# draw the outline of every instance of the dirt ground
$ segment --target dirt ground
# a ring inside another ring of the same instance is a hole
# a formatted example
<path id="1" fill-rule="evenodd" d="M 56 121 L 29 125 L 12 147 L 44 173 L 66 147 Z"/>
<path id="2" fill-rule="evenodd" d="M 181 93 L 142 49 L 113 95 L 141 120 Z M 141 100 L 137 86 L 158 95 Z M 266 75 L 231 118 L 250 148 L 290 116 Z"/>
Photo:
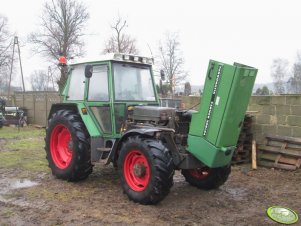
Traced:
<path id="1" fill-rule="evenodd" d="M 73 183 L 55 179 L 48 170 L 43 147 L 43 132 L 38 132 L 31 137 L 27 135 L 0 138 L 0 225 L 145 225 L 278 225 L 266 216 L 266 209 L 273 205 L 279 205 L 289 207 L 301 215 L 301 170 L 290 172 L 263 168 L 259 168 L 255 171 L 251 171 L 249 165 L 237 165 L 232 167 L 232 172 L 227 182 L 217 190 L 207 191 L 200 190 L 187 184 L 181 174 L 177 172 L 174 178 L 174 184 L 169 195 L 159 204 L 152 206 L 145 206 L 129 201 L 127 197 L 122 191 L 117 172 L 112 166 L 96 165 L 93 172 L 87 180 L 81 182 Z M 25 140 L 29 142 L 29 146 L 24 145 Z M 28 163 L 35 162 L 34 166 Z M 23 145 L 15 145 L 23 142 Z M 300 219 L 297 224 L 301 225 Z"/>

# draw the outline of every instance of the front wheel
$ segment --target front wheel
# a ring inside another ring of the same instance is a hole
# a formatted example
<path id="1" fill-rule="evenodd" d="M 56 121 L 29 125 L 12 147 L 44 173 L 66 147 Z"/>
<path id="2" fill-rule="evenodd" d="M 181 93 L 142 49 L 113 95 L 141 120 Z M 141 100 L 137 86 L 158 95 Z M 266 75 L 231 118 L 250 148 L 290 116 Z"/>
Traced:
<path id="1" fill-rule="evenodd" d="M 136 136 L 134 137 L 130 137 L 123 143 L 118 160 L 118 168 L 122 186 L 129 199 L 142 204 L 155 204 L 164 199 L 169 192 L 172 185 L 173 185 L 174 165 L 169 151 L 160 141 Z"/>
<path id="2" fill-rule="evenodd" d="M 231 171 L 231 166 L 227 166 L 223 167 L 215 168 L 204 167 L 195 169 L 183 170 L 182 169 L 182 173 L 188 183 L 201 189 L 209 190 L 211 189 L 215 189 L 219 187 L 225 183 Z"/>
<path id="3" fill-rule="evenodd" d="M 53 114 L 49 121 L 49 125 L 46 131 L 46 147 L 45 145 L 46 156 L 53 175 L 60 179 L 71 181 L 76 181 L 84 179 L 92 172 L 92 168 L 90 150 L 89 135 L 79 115 L 72 111 L 68 110 L 59 110 Z"/>

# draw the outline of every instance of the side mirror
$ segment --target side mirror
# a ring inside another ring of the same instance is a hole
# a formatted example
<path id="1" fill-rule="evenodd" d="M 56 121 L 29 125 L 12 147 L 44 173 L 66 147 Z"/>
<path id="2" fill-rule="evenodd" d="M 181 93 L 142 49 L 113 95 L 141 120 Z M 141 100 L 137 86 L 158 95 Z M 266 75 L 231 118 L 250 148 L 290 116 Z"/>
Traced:
<path id="1" fill-rule="evenodd" d="M 160 72 L 161 80 L 164 81 L 165 79 L 165 73 L 163 69 L 161 69 Z"/>
<path id="2" fill-rule="evenodd" d="M 93 66 L 91 65 L 86 65 L 85 68 L 85 77 L 87 78 L 91 78 L 93 73 Z"/>

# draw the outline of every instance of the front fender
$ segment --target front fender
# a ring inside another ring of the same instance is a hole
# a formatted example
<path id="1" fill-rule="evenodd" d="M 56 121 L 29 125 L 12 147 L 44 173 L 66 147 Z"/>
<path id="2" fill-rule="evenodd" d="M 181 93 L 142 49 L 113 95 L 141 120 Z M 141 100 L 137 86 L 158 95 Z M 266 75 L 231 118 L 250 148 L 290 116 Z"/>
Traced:
<path id="1" fill-rule="evenodd" d="M 131 130 L 130 130 L 123 134 L 123 135 L 120 139 L 115 142 L 113 147 L 109 155 L 107 160 L 106 165 L 110 163 L 111 162 L 115 163 L 117 161 L 118 157 L 118 150 L 120 150 L 122 144 L 127 138 L 131 136 L 142 135 L 152 137 L 154 136 L 156 132 L 161 132 L 162 130 L 158 128 L 136 128 Z"/>

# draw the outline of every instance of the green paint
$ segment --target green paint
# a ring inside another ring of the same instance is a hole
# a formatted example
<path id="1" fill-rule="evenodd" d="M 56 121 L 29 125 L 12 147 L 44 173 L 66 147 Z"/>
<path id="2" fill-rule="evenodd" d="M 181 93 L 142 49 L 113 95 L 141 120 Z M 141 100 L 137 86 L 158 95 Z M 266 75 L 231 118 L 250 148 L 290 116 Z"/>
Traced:
<path id="1" fill-rule="evenodd" d="M 286 224 L 293 224 L 297 222 L 298 221 L 298 217 L 297 213 L 290 209 L 286 207 L 277 206 L 273 206 L 267 209 L 267 215 L 273 220 L 279 223 Z"/>
<path id="2" fill-rule="evenodd" d="M 189 151 L 204 164 L 212 168 L 221 167 L 229 164 L 231 161 L 235 148 L 235 146 L 224 148 L 218 148 L 206 140 L 201 138 L 197 136 L 189 135 L 188 137 L 188 141 Z"/>
<path id="3" fill-rule="evenodd" d="M 87 106 L 82 102 L 78 102 L 77 104 L 78 110 L 83 121 L 86 126 L 87 129 L 91 137 L 99 136 L 102 135 L 101 131 L 97 126 L 95 122 L 95 119 L 92 118 L 92 114 L 90 112 L 89 108 L 85 107 Z M 89 113 L 90 114 L 83 114 L 81 110 L 83 108 L 87 108 L 87 109 Z"/>
<path id="4" fill-rule="evenodd" d="M 211 60 L 209 63 L 202 102 L 200 106 L 199 111 L 193 114 L 190 128 L 188 141 L 189 145 L 188 150 L 196 156 L 197 158 L 210 166 L 224 164 L 230 161 L 229 157 L 226 157 L 227 161 L 223 159 L 226 156 L 221 155 L 218 150 L 227 149 L 231 149 L 236 145 L 243 121 L 256 76 L 257 72 L 257 69 L 247 66 L 235 63 L 234 66 Z M 198 147 L 196 144 L 207 144 L 209 142 L 214 148 L 207 147 L 208 145 Z M 203 150 L 208 148 L 208 150 Z"/>

